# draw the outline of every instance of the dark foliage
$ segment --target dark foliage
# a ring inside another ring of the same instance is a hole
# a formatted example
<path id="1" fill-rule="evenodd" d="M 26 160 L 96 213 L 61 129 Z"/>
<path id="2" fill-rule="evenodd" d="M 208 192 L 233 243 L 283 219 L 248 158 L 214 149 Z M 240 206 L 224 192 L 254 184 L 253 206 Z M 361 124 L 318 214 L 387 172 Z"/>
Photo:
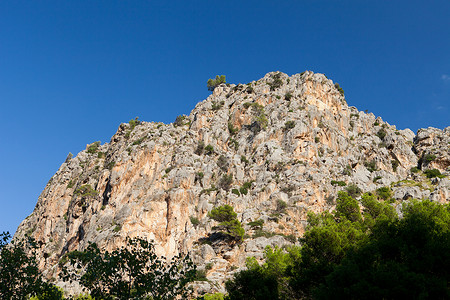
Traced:
<path id="1" fill-rule="evenodd" d="M 70 262 L 74 269 L 63 267 L 64 280 L 78 280 L 90 293 L 93 297 L 106 300 L 113 299 L 142 299 L 146 298 L 157 299 L 175 299 L 180 296 L 184 299 L 188 296 L 189 291 L 186 287 L 188 283 L 194 280 L 196 272 L 196 267 L 188 257 L 176 256 L 167 264 L 164 258 L 159 258 L 155 253 L 153 244 L 141 238 L 127 239 L 127 246 L 110 252 L 102 252 L 95 244 L 91 243 L 86 250 L 73 252 L 68 255 Z M 81 274 L 75 270 L 82 270 Z"/>

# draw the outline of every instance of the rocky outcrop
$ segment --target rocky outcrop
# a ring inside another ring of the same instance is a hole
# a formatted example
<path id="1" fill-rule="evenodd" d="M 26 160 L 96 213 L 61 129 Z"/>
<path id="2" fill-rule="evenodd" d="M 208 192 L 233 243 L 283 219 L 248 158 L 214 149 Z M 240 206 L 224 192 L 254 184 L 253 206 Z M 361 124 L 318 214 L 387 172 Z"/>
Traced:
<path id="1" fill-rule="evenodd" d="M 233 271 L 243 267 L 247 256 L 262 257 L 264 246 L 296 243 L 305 230 L 307 213 L 332 209 L 337 192 L 349 184 L 355 184 L 364 191 L 371 191 L 384 186 L 392 186 L 397 203 L 412 198 L 428 198 L 442 202 L 449 201 L 449 185 L 446 177 L 434 183 L 421 173 L 411 173 L 411 167 L 434 168 L 449 173 L 449 128 L 442 130 L 432 128 L 419 130 L 417 137 L 409 129 L 399 130 L 370 113 L 365 113 L 347 105 L 341 90 L 322 74 L 307 72 L 291 76 L 273 71 L 261 79 L 244 85 L 219 85 L 206 100 L 199 103 L 188 116 L 179 116 L 173 124 L 152 123 L 132 121 L 121 125 L 108 144 L 93 143 L 73 158 L 69 157 L 51 179 L 40 196 L 34 211 L 18 228 L 15 238 L 31 236 L 37 240 L 39 266 L 49 278 L 58 276 L 60 259 L 66 252 L 85 249 L 89 241 L 109 250 L 123 245 L 126 237 L 139 236 L 154 240 L 158 254 L 168 257 L 189 251 L 200 268 L 207 268 L 207 276 L 211 283 L 197 283 L 198 291 L 223 290 L 222 284 Z M 233 206 L 248 235 L 243 243 L 234 245 L 206 243 L 215 223 L 206 216 L 212 208 L 224 204 Z M 248 223 L 257 220 L 264 220 L 263 230 L 253 230 Z M 428 153 L 436 157 L 432 161 L 424 160 Z"/>
<path id="2" fill-rule="evenodd" d="M 414 148 L 420 158 L 419 164 L 422 169 L 437 169 L 442 172 L 446 171 L 450 171 L 450 126 L 442 130 L 430 127 L 426 129 L 420 129 L 416 135 Z"/>

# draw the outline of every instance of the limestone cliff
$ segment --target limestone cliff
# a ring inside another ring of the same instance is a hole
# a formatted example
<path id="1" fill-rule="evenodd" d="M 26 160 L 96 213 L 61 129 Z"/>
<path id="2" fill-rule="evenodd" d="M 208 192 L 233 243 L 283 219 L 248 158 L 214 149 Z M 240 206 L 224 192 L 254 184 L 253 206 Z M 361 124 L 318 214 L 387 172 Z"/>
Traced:
<path id="1" fill-rule="evenodd" d="M 243 266 L 247 256 L 261 257 L 266 244 L 281 245 L 296 242 L 305 230 L 307 213 L 332 209 L 337 192 L 345 188 L 338 181 L 356 185 L 364 191 L 371 191 L 384 186 L 391 186 L 397 205 L 409 198 L 427 198 L 442 202 L 450 200 L 449 178 L 429 179 L 421 172 L 428 169 L 437 169 L 448 175 L 450 171 L 450 126 L 443 130 L 433 128 L 421 129 L 416 136 L 410 129 L 400 130 L 369 113 L 362 112 L 347 105 L 342 90 L 324 75 L 307 72 L 291 76 L 273 71 L 261 79 L 244 85 L 219 85 L 206 100 L 199 103 L 188 116 L 179 116 L 173 124 L 138 122 L 122 123 L 108 144 L 93 143 L 73 158 L 69 157 L 50 180 L 42 193 L 32 214 L 24 220 L 18 229 L 15 238 L 31 235 L 38 243 L 38 264 L 48 278 L 57 277 L 59 261 L 65 253 L 86 247 L 89 242 L 95 242 L 102 248 L 110 250 L 124 244 L 126 237 L 142 236 L 154 240 L 158 254 L 169 256 L 190 251 L 195 261 L 201 268 L 208 264 L 207 281 L 196 285 L 199 290 L 219 290 L 232 271 Z M 215 222 L 206 216 L 213 207 L 227 203 L 233 206 L 248 235 L 241 245 L 227 246 L 201 242 L 211 233 Z M 256 237 L 247 222 L 264 220 L 263 237 Z M 422 170 L 416 173 L 409 171 L 415 166 Z M 287 203 L 280 209 L 280 203 Z"/>

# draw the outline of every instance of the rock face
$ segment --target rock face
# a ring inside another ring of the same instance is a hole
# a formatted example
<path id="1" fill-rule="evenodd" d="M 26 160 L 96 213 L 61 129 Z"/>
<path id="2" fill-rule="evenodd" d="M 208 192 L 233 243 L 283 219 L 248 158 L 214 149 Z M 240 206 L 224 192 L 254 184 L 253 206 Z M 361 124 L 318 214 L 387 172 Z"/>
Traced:
<path id="1" fill-rule="evenodd" d="M 58 283 L 58 262 L 66 252 L 83 249 L 92 241 L 101 248 L 111 250 L 124 244 L 125 238 L 139 236 L 154 240 L 158 254 L 168 257 L 189 251 L 200 268 L 206 268 L 209 282 L 197 283 L 199 292 L 219 291 L 231 272 L 244 266 L 247 256 L 262 258 L 265 246 L 295 243 L 305 230 L 307 213 L 332 209 L 337 192 L 345 188 L 334 181 L 355 184 L 365 192 L 390 185 L 397 204 L 410 198 L 427 198 L 442 202 L 450 200 L 448 178 L 429 180 L 421 173 L 411 173 L 410 168 L 419 166 L 422 170 L 435 168 L 448 175 L 450 171 L 450 126 L 443 130 L 432 128 L 418 130 L 417 136 L 409 129 L 399 130 L 373 115 L 348 106 L 343 95 L 331 80 L 309 71 L 291 76 L 277 72 L 269 73 L 259 80 L 245 85 L 219 85 L 206 100 L 197 104 L 189 116 L 179 116 L 173 124 L 134 122 L 121 124 L 109 143 L 102 145 L 93 143 L 73 158 L 68 157 L 44 189 L 32 214 L 24 220 L 18 229 L 15 238 L 32 237 L 38 242 L 38 264 L 48 278 L 55 277 Z M 212 233 L 215 222 L 206 216 L 209 210 L 224 203 L 233 206 L 249 237 L 238 245 L 204 244 L 200 242 Z M 263 230 L 255 233 L 247 223 L 256 220 L 264 220 Z"/>

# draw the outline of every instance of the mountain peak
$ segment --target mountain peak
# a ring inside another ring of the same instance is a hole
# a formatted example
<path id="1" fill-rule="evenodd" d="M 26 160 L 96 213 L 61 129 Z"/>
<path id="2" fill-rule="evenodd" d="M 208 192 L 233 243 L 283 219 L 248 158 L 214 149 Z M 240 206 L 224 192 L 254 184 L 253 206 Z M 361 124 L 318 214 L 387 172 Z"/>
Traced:
<path id="1" fill-rule="evenodd" d="M 33 212 L 18 228 L 16 238 L 31 236 L 37 240 L 39 265 L 48 277 L 58 278 L 60 261 L 67 252 L 84 249 L 91 241 L 108 250 L 124 245 L 126 237 L 141 236 L 155 241 L 157 254 L 169 257 L 190 251 L 195 262 L 201 266 L 210 263 L 214 266 L 208 273 L 208 279 L 219 284 L 208 286 L 207 291 L 222 290 L 224 281 L 231 275 L 225 270 L 243 267 L 247 256 L 261 257 L 266 245 L 282 245 L 295 243 L 305 230 L 308 211 L 319 212 L 332 209 L 338 191 L 351 187 L 367 192 L 386 186 L 392 191 L 392 201 L 394 206 L 409 198 L 426 198 L 443 202 L 450 199 L 448 178 L 428 178 L 424 171 L 433 169 L 449 174 L 450 158 L 448 150 L 450 130 L 422 129 L 415 137 L 411 130 L 398 130 L 381 119 L 347 105 L 342 88 L 322 74 L 308 71 L 291 76 L 280 72 L 269 72 L 261 79 L 245 84 L 220 84 L 207 99 L 197 104 L 188 116 L 178 116 L 173 124 L 133 121 L 121 125 L 108 144 L 92 143 L 76 156 L 63 163 L 44 189 Z M 232 205 L 249 236 L 241 244 L 229 245 L 213 240 L 215 221 L 208 217 L 208 211 L 222 204 Z M 248 224 L 258 220 L 264 224 L 259 232 Z M 67 289 L 74 291 L 74 287 L 59 283 Z"/>

